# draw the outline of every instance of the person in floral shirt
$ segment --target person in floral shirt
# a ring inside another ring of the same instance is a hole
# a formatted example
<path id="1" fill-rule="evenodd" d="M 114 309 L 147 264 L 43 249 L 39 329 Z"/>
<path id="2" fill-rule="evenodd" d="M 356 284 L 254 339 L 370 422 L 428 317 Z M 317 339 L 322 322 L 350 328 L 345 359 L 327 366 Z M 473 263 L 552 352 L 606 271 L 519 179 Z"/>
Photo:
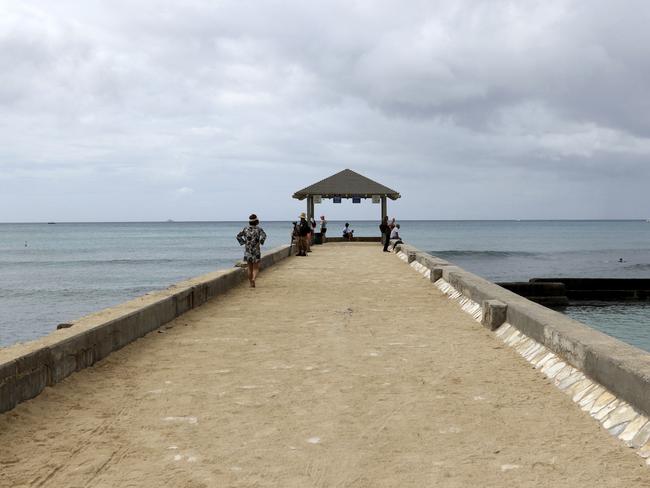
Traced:
<path id="1" fill-rule="evenodd" d="M 267 237 L 263 229 L 259 225 L 259 221 L 255 213 L 249 216 L 249 225 L 239 232 L 236 237 L 240 245 L 245 245 L 244 260 L 248 265 L 248 276 L 251 287 L 255 288 L 255 281 L 259 271 L 261 256 L 261 251 L 260 246 L 263 245 Z"/>

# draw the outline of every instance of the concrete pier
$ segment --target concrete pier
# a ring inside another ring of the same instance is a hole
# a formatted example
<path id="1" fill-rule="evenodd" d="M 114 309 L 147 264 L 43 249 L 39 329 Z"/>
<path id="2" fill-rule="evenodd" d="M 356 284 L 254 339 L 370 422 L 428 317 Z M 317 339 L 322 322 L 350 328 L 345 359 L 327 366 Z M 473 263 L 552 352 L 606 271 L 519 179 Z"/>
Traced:
<path id="1" fill-rule="evenodd" d="M 260 274 L 256 290 L 241 284 L 177 318 L 88 368 L 76 373 L 0 417 L 0 486 L 5 487 L 97 487 L 330 486 L 377 487 L 412 486 L 625 487 L 649 486 L 650 474 L 643 459 L 612 437 L 530 364 L 394 254 L 382 253 L 377 243 L 335 243 L 316 247 L 308 257 L 286 259 Z"/>

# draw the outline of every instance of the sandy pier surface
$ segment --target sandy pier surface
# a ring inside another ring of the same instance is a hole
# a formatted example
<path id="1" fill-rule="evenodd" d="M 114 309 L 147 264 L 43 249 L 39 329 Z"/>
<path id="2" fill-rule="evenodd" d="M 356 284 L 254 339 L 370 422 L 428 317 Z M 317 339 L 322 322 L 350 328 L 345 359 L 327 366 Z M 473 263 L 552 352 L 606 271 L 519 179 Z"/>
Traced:
<path id="1" fill-rule="evenodd" d="M 242 286 L 189 313 L 86 370 L 75 374 L 37 397 L 0 416 L 0 486 L 5 487 L 477 487 L 650 487 L 650 471 L 639 457 L 616 440 L 512 350 L 502 344 L 395 255 L 382 252 L 378 244 L 341 244 L 318 245 L 310 256 L 288 260 L 260 274 L 256 290 Z"/>

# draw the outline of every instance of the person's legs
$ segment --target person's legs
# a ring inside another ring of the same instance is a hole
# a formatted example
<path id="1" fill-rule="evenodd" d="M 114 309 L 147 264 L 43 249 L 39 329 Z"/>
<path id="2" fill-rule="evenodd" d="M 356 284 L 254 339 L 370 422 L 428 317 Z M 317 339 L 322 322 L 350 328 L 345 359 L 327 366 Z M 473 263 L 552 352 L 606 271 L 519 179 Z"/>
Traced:
<path id="1" fill-rule="evenodd" d="M 249 282 L 251 286 L 254 286 L 254 282 L 253 271 L 254 263 L 253 263 L 249 261 L 248 264 L 248 276 Z"/>
<path id="2" fill-rule="evenodd" d="M 260 261 L 253 263 L 252 268 L 252 281 L 254 287 L 255 285 L 256 278 L 259 272 L 260 266 Z"/>
<path id="3" fill-rule="evenodd" d="M 388 252 L 388 246 L 390 243 L 390 238 L 388 234 L 385 234 L 384 239 L 384 245 L 383 250 L 384 252 Z"/>

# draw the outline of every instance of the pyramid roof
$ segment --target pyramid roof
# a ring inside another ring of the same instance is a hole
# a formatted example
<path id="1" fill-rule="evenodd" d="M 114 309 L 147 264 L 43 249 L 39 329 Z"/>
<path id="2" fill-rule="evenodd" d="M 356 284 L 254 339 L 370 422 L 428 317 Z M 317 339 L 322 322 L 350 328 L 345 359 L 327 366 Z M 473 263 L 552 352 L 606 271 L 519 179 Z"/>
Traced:
<path id="1" fill-rule="evenodd" d="M 388 197 L 393 200 L 399 199 L 401 195 L 396 191 L 349 169 L 346 169 L 342 171 L 315 183 L 294 193 L 293 198 L 302 200 L 309 196 L 318 195 L 324 198 L 341 197 L 355 197 L 370 198 L 375 195 Z"/>

